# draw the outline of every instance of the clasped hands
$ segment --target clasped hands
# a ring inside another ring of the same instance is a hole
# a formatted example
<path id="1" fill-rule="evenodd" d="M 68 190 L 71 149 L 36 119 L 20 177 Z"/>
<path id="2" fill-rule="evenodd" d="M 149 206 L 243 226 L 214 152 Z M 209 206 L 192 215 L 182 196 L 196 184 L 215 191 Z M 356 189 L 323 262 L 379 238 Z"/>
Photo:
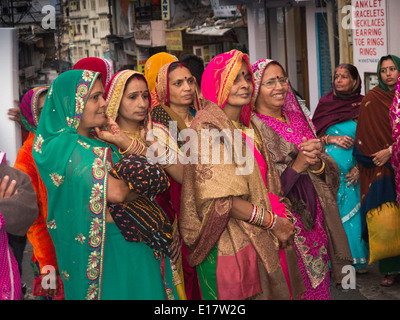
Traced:
<path id="1" fill-rule="evenodd" d="M 322 163 L 319 157 L 323 151 L 323 145 L 320 139 L 311 139 L 307 140 L 304 136 L 302 140 L 302 143 L 298 146 L 299 152 L 295 160 L 292 165 L 292 169 L 299 173 L 300 173 L 308 169 L 317 170 L 321 167 Z"/>

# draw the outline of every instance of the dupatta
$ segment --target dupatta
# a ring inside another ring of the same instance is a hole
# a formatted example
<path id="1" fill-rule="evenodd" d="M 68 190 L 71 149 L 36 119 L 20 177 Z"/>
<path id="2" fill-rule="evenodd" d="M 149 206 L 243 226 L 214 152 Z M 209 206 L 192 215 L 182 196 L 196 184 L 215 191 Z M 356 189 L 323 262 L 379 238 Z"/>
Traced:
<path id="1" fill-rule="evenodd" d="M 370 210 L 379 206 L 384 203 L 395 201 L 396 197 L 396 191 L 393 183 L 394 173 L 392 165 L 389 161 L 383 166 L 379 167 L 374 165 L 372 154 L 389 147 L 393 142 L 392 130 L 390 116 L 390 109 L 395 96 L 395 90 L 389 91 L 385 91 L 379 84 L 367 93 L 361 103 L 360 110 L 356 132 L 353 153 L 357 161 L 360 165 L 360 182 L 361 210 L 364 215 Z M 380 68 L 378 68 L 378 77 L 380 80 Z"/>
<path id="2" fill-rule="evenodd" d="M 333 125 L 339 123 L 357 118 L 360 110 L 360 104 L 364 96 L 360 94 L 362 82 L 358 72 L 356 82 L 350 93 L 346 94 L 341 94 L 335 90 L 335 82 L 332 83 L 333 90 L 321 98 L 313 115 L 312 121 L 317 130 L 317 136 L 323 135 L 328 128 Z"/>
<path id="3" fill-rule="evenodd" d="M 157 122 L 162 124 L 170 130 L 170 133 L 174 138 L 175 136 L 179 147 L 182 147 L 185 141 L 181 141 L 178 137 L 180 132 L 181 131 L 187 128 L 187 126 L 181 117 L 174 112 L 169 106 L 169 81 L 168 77 L 169 69 L 172 63 L 173 62 L 165 64 L 161 67 L 159 71 L 157 76 L 157 80 L 155 89 L 159 100 L 159 105 L 155 106 L 152 111 L 152 119 Z M 193 113 L 196 113 L 200 108 L 200 104 L 198 95 L 196 89 L 193 104 L 191 107 Z M 170 121 L 176 122 L 177 126 L 170 126 Z M 181 61 L 180 63 L 184 65 Z"/>
<path id="4" fill-rule="evenodd" d="M 266 299 L 289 299 L 297 296 L 304 291 L 304 286 L 298 266 L 296 254 L 293 247 L 285 248 L 288 275 L 283 271 L 278 241 L 271 232 L 249 224 L 247 222 L 231 218 L 232 197 L 240 197 L 252 203 L 277 212 L 285 209 L 285 205 L 279 201 L 274 203 L 268 191 L 279 195 L 281 191 L 276 171 L 270 169 L 264 176 L 259 168 L 264 160 L 264 169 L 269 168 L 270 160 L 263 143 L 260 153 L 264 159 L 254 162 L 254 168 L 245 174 L 238 174 L 237 169 L 242 167 L 234 162 L 213 163 L 211 158 L 204 164 L 201 158 L 206 149 L 192 155 L 200 164 L 189 163 L 184 168 L 184 179 L 182 187 L 182 198 L 180 222 L 182 238 L 191 252 L 187 259 L 192 266 L 198 265 L 206 259 L 217 243 L 216 283 L 218 290 L 218 299 L 243 299 L 252 297 Z M 222 131 L 233 133 L 235 127 L 222 110 L 227 100 L 231 88 L 244 59 L 251 71 L 247 55 L 235 50 L 216 57 L 210 62 L 203 73 L 202 88 L 206 103 L 205 108 L 199 111 L 191 125 L 199 138 L 198 145 L 201 146 L 201 136 L 204 129 Z M 241 152 L 240 148 L 249 149 L 245 136 L 240 135 L 239 148 L 233 147 L 233 153 Z M 229 145 L 234 146 L 231 137 L 224 136 L 224 143 L 220 146 Z M 207 153 L 212 156 L 211 144 Z M 287 280 L 290 275 L 290 288 Z M 259 131 L 249 123 L 252 129 Z M 224 159 L 223 153 L 219 159 Z"/>
<path id="5" fill-rule="evenodd" d="M 392 146 L 392 157 L 391 162 L 395 172 L 395 182 L 397 195 L 396 199 L 400 204 L 400 144 L 400 85 L 400 75 L 397 82 L 395 94 L 390 110 L 390 116 L 391 122 L 393 143 Z"/>
<path id="6" fill-rule="evenodd" d="M 166 64 L 176 61 L 179 59 L 175 56 L 165 52 L 160 52 L 153 55 L 146 61 L 145 66 L 145 77 L 147 80 L 152 100 L 151 106 L 151 110 L 159 104 L 158 96 L 156 92 L 156 87 L 157 75 L 161 67 Z"/>
<path id="7" fill-rule="evenodd" d="M 71 70 L 63 73 L 56 78 L 51 85 L 45 101 L 45 107 L 42 112 L 33 148 L 33 156 L 40 175 L 48 190 L 48 214 L 47 225 L 56 249 L 60 272 L 63 278 L 66 299 L 100 299 L 101 295 L 105 238 L 106 233 L 107 175 L 110 165 L 107 160 L 107 144 L 96 139 L 92 139 L 79 135 L 77 131 L 87 99 L 94 83 L 99 74 L 86 70 Z"/>

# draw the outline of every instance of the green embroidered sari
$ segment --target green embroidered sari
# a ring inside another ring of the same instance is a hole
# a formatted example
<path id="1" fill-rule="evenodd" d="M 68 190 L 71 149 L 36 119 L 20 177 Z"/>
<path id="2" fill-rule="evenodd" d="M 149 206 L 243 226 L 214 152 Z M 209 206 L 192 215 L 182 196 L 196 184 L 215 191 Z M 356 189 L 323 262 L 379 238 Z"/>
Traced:
<path id="1" fill-rule="evenodd" d="M 57 258 L 64 285 L 66 299 L 172 299 L 177 296 L 173 283 L 171 269 L 168 257 L 155 259 L 152 249 L 143 243 L 126 242 L 114 223 L 106 223 L 107 189 L 107 173 L 111 167 L 110 156 L 115 164 L 118 160 L 116 149 L 111 150 L 106 143 L 79 135 L 76 130 L 79 125 L 87 98 L 93 85 L 99 74 L 85 70 L 73 70 L 62 73 L 50 86 L 37 130 L 33 150 L 33 156 L 48 193 L 48 228 L 56 249 Z"/>

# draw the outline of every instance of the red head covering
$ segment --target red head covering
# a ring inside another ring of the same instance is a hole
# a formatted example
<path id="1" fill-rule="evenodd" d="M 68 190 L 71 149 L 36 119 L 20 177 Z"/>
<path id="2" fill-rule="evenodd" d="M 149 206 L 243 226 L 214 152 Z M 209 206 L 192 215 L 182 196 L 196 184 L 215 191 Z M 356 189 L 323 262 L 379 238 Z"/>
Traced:
<path id="1" fill-rule="evenodd" d="M 204 98 L 213 102 L 223 109 L 227 101 L 229 94 L 231 88 L 244 60 L 247 65 L 249 70 L 252 74 L 252 69 L 250 64 L 248 55 L 245 54 L 237 50 L 232 50 L 228 52 L 218 55 L 212 59 L 205 69 L 202 78 L 202 84 L 201 88 Z M 251 102 L 242 108 L 241 121 L 248 125 L 251 114 Z M 252 79 L 253 85 L 254 87 L 254 82 Z"/>
<path id="2" fill-rule="evenodd" d="M 84 58 L 80 60 L 74 65 L 73 69 L 88 70 L 94 72 L 100 72 L 101 74 L 101 79 L 103 83 L 105 89 L 112 76 L 112 65 L 108 60 L 95 57 L 87 57 L 89 58 Z"/>

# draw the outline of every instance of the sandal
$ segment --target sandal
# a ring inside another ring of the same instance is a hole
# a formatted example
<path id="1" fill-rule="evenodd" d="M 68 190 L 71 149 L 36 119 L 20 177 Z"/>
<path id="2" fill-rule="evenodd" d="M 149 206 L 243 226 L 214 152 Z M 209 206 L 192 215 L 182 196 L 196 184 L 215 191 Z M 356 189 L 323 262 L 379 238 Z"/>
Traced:
<path id="1" fill-rule="evenodd" d="M 391 287 L 395 282 L 397 278 L 397 274 L 393 274 L 395 275 L 386 275 L 381 279 L 380 284 L 382 286 L 387 287 Z"/>

